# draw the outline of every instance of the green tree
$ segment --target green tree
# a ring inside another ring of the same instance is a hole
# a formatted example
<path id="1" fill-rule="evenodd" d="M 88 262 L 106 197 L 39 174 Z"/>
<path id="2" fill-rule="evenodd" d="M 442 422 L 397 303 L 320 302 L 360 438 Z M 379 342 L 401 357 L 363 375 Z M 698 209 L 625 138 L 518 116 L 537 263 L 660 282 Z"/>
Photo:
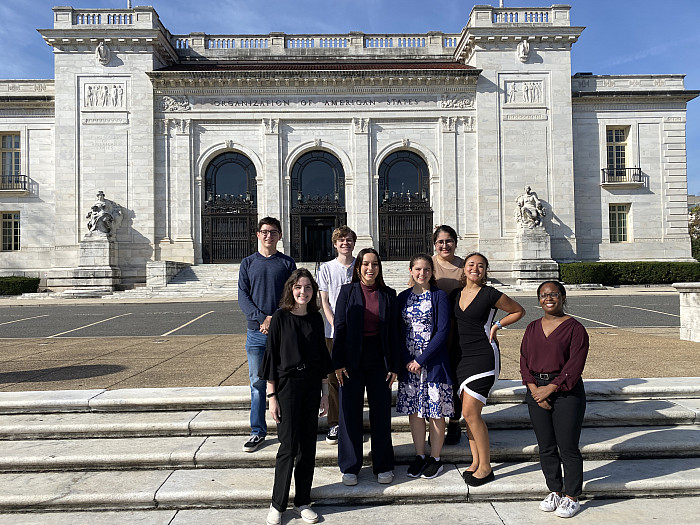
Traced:
<path id="1" fill-rule="evenodd" d="M 700 261 L 700 206 L 694 206 L 689 212 L 689 232 L 691 239 L 691 247 L 692 255 L 695 259 Z"/>

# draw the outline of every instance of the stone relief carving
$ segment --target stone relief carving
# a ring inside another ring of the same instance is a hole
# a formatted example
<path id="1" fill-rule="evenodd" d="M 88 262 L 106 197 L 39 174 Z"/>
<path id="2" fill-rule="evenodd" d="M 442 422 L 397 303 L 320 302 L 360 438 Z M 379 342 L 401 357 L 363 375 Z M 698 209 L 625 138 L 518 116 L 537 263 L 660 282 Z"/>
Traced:
<path id="1" fill-rule="evenodd" d="M 539 104 L 543 103 L 543 87 L 541 81 L 530 81 L 526 82 L 522 81 L 506 82 L 506 103 L 516 103 Z"/>
<path id="2" fill-rule="evenodd" d="M 472 95 L 468 95 L 461 97 L 452 97 L 448 95 L 442 95 L 441 100 L 441 108 L 449 108 L 462 109 L 469 108 L 473 107 L 474 103 L 474 99 Z"/>
<path id="3" fill-rule="evenodd" d="M 517 56 L 520 61 L 524 63 L 529 59 L 530 53 L 530 43 L 526 40 L 521 40 L 517 46 Z"/>
<path id="4" fill-rule="evenodd" d="M 441 128 L 443 132 L 454 132 L 457 119 L 454 117 L 440 117 Z"/>
<path id="5" fill-rule="evenodd" d="M 516 198 L 516 209 L 514 213 L 517 225 L 521 228 L 526 228 L 531 229 L 542 225 L 542 218 L 546 215 L 546 211 L 543 206 L 536 193 L 532 191 L 530 186 L 526 186 L 523 193 Z"/>
<path id="6" fill-rule="evenodd" d="M 274 134 L 278 133 L 279 120 L 277 119 L 263 119 L 263 124 L 265 128 L 265 133 L 268 134 Z"/>
<path id="7" fill-rule="evenodd" d="M 123 217 L 123 212 L 121 206 L 114 202 L 105 198 L 104 192 L 100 190 L 97 194 L 97 199 L 86 216 L 89 219 L 87 225 L 90 236 L 102 234 L 108 236 L 114 235 L 121 224 Z"/>
<path id="8" fill-rule="evenodd" d="M 314 144 L 316 147 L 320 147 L 322 144 L 322 139 L 318 138 L 315 138 L 314 140 Z"/>
<path id="9" fill-rule="evenodd" d="M 225 140 L 225 144 L 226 148 L 230 149 L 234 149 L 234 146 L 235 144 L 233 140 Z"/>
<path id="10" fill-rule="evenodd" d="M 91 108 L 125 108 L 125 86 L 122 84 L 88 84 L 85 86 L 84 107 Z"/>
<path id="11" fill-rule="evenodd" d="M 462 124 L 464 132 L 474 132 L 476 129 L 476 117 L 473 116 L 469 117 L 460 117 L 459 120 Z"/>
<path id="12" fill-rule="evenodd" d="M 103 66 L 109 64 L 110 60 L 111 60 L 112 52 L 109 46 L 103 42 L 100 42 L 96 47 L 95 51 L 95 55 L 97 62 Z"/>
<path id="13" fill-rule="evenodd" d="M 365 133 L 368 131 L 369 123 L 369 118 L 353 118 L 353 122 L 355 133 Z"/>
<path id="14" fill-rule="evenodd" d="M 158 103 L 158 107 L 160 111 L 164 112 L 187 111 L 191 111 L 190 101 L 185 97 L 179 97 L 163 96 Z"/>
<path id="15" fill-rule="evenodd" d="M 410 144 L 410 140 L 408 138 L 404 138 L 403 140 L 402 138 L 402 146 L 404 147 L 408 147 Z"/>
<path id="16" fill-rule="evenodd" d="M 187 119 L 176 119 L 172 121 L 176 124 L 178 133 L 185 134 L 189 133 L 191 120 Z"/>

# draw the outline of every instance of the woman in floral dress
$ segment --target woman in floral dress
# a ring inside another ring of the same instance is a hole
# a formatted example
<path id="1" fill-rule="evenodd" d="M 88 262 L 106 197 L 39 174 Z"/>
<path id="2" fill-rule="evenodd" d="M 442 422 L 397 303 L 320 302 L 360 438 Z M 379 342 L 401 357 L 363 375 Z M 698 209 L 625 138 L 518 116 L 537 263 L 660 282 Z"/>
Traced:
<path id="1" fill-rule="evenodd" d="M 415 285 L 398 295 L 397 304 L 401 311 L 403 336 L 398 339 L 402 342 L 402 364 L 397 401 L 397 412 L 409 415 L 409 422 L 416 453 L 416 457 L 408 468 L 408 477 L 433 479 L 444 470 L 440 455 L 445 433 L 445 417 L 453 416 L 452 388 L 447 341 L 450 329 L 450 308 L 447 294 L 436 287 L 432 257 L 426 254 L 418 254 L 410 260 L 410 273 Z M 425 450 L 426 419 L 430 422 L 430 456 L 426 457 Z"/>

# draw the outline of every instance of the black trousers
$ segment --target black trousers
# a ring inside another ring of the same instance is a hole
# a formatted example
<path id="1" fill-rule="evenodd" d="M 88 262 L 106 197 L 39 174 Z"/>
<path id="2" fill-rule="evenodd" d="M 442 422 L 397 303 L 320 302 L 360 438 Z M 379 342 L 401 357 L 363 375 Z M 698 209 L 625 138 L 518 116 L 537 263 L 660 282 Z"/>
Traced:
<path id="1" fill-rule="evenodd" d="M 294 473 L 295 487 L 294 506 L 309 505 L 315 464 L 318 424 L 318 413 L 321 391 L 321 380 L 306 373 L 298 377 L 289 377 L 280 378 L 277 384 L 277 397 L 280 407 L 280 423 L 276 426 L 280 445 L 276 458 L 275 474 L 272 498 L 272 506 L 282 513 L 287 509 L 292 473 Z"/>
<path id="2" fill-rule="evenodd" d="M 557 392 L 550 396 L 552 410 L 542 409 L 534 400 L 528 389 L 526 396 L 530 417 L 538 443 L 541 467 L 548 489 L 553 492 L 563 492 L 570 497 L 577 497 L 582 493 L 583 477 L 583 460 L 579 447 L 579 440 L 586 407 L 586 399 L 583 381 L 579 380 L 572 390 L 567 392 Z M 536 386 L 545 386 L 549 381 L 538 381 Z M 564 473 L 562 480 L 562 464 Z"/>
<path id="3" fill-rule="evenodd" d="M 391 437 L 391 391 L 386 380 L 388 371 L 385 365 L 381 348 L 372 345 L 377 344 L 379 338 L 366 338 L 363 342 L 363 354 L 359 368 L 346 370 L 350 376 L 344 379 L 344 383 L 339 392 L 340 411 L 339 416 L 338 464 L 342 473 L 358 474 L 363 464 L 363 423 L 364 393 L 366 388 L 369 408 L 372 464 L 374 475 L 394 469 L 394 455 Z"/>

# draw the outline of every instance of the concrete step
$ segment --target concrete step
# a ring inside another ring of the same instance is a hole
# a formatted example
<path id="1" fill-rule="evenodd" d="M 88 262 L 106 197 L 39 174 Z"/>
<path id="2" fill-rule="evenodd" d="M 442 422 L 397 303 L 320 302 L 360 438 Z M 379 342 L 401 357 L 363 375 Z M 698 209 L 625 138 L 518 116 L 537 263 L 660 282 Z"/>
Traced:
<path id="1" fill-rule="evenodd" d="M 68 412 L 89 412 L 94 411 L 109 412 L 243 408 L 249 407 L 249 386 L 224 386 L 220 387 L 193 387 L 107 390 L 102 389 L 17 392 L 0 392 L 0 414 Z M 700 399 L 700 379 L 691 377 L 659 378 L 586 380 L 587 397 L 589 401 L 632 400 L 662 400 Z M 520 381 L 508 380 L 499 380 L 491 393 L 488 406 L 506 403 L 523 403 L 525 395 L 525 388 Z"/>
<path id="2" fill-rule="evenodd" d="M 0 471 L 7 472 L 93 470 L 196 468 L 247 468 L 274 467 L 279 441 L 271 434 L 261 448 L 254 453 L 246 453 L 241 449 L 248 436 L 209 436 L 124 438 L 0 441 Z M 647 459 L 692 457 L 700 454 L 700 425 L 685 426 L 584 428 L 581 437 L 581 449 L 585 460 L 636 459 Z M 538 461 L 538 452 L 534 431 L 524 430 L 490 430 L 491 455 L 493 461 Z M 403 431 L 392 434 L 396 464 L 408 464 L 414 459 L 415 451 L 409 431 Z M 445 463 L 464 463 L 470 455 L 465 434 L 458 445 L 442 447 L 441 456 Z M 337 446 L 325 444 L 325 436 L 319 435 L 316 465 L 332 466 L 337 464 Z M 370 464 L 370 443 L 367 435 L 364 445 L 365 463 Z"/>
<path id="3" fill-rule="evenodd" d="M 467 502 L 465 498 L 456 498 L 457 502 L 419 503 L 378 507 L 374 505 L 315 505 L 314 509 L 319 513 L 323 522 L 331 522 L 335 525 L 352 525 L 376 523 L 379 518 L 384 525 L 410 525 L 431 523 L 497 525 L 519 525 L 533 523 L 554 523 L 560 521 L 554 516 L 547 517 L 539 510 L 537 501 L 477 502 Z M 0 514 L 0 522 L 4 525 L 32 525 L 48 523 L 55 525 L 74 525 L 79 522 L 103 525 L 200 525 L 204 524 L 233 525 L 264 523 L 270 503 L 266 501 L 264 505 L 239 508 L 203 508 L 158 510 L 106 511 L 11 513 Z M 576 515 L 576 525 L 608 525 L 653 524 L 671 521 L 675 525 L 697 525 L 697 509 L 700 504 L 700 497 L 666 497 L 623 499 L 582 499 L 581 511 Z M 303 523 L 290 508 L 283 514 L 282 523 L 295 525 Z"/>
<path id="4" fill-rule="evenodd" d="M 257 468 L 115 471 L 55 472 L 34 473 L 30 472 L 0 474 L 0 511 L 26 510 L 108 510 L 209 508 L 226 507 L 263 507 L 269 505 L 274 468 Z M 391 485 L 378 484 L 370 469 L 364 467 L 356 487 L 346 487 L 340 483 L 340 474 L 337 467 L 316 467 L 312 499 L 321 505 L 339 504 L 350 505 L 475 501 L 539 500 L 545 490 L 539 464 L 530 462 L 494 464 L 495 481 L 478 488 L 466 487 L 460 475 L 466 464 L 448 465 L 440 476 L 433 480 L 413 479 L 406 477 L 406 466 L 395 468 L 396 478 Z M 584 492 L 587 497 L 605 497 L 688 496 L 700 494 L 700 458 L 589 461 L 584 463 Z"/>
<path id="5" fill-rule="evenodd" d="M 0 439 L 10 440 L 27 439 L 68 439 L 80 437 L 142 437 L 206 435 L 236 435 L 247 436 L 249 432 L 249 409 L 244 407 L 232 409 L 148 411 L 124 411 L 63 413 L 25 414 L 0 415 Z M 584 422 L 585 427 L 687 425 L 700 424 L 700 399 L 677 399 L 671 400 L 589 401 Z M 527 429 L 531 426 L 526 404 L 500 403 L 486 406 L 483 411 L 484 419 L 490 429 Z M 392 410 L 392 428 L 396 431 L 409 432 L 407 416 Z M 325 433 L 327 429 L 327 419 L 322 417 L 319 421 L 319 432 Z M 267 415 L 267 421 L 270 433 L 275 434 L 275 422 Z M 368 410 L 364 411 L 365 428 L 369 429 Z"/>

